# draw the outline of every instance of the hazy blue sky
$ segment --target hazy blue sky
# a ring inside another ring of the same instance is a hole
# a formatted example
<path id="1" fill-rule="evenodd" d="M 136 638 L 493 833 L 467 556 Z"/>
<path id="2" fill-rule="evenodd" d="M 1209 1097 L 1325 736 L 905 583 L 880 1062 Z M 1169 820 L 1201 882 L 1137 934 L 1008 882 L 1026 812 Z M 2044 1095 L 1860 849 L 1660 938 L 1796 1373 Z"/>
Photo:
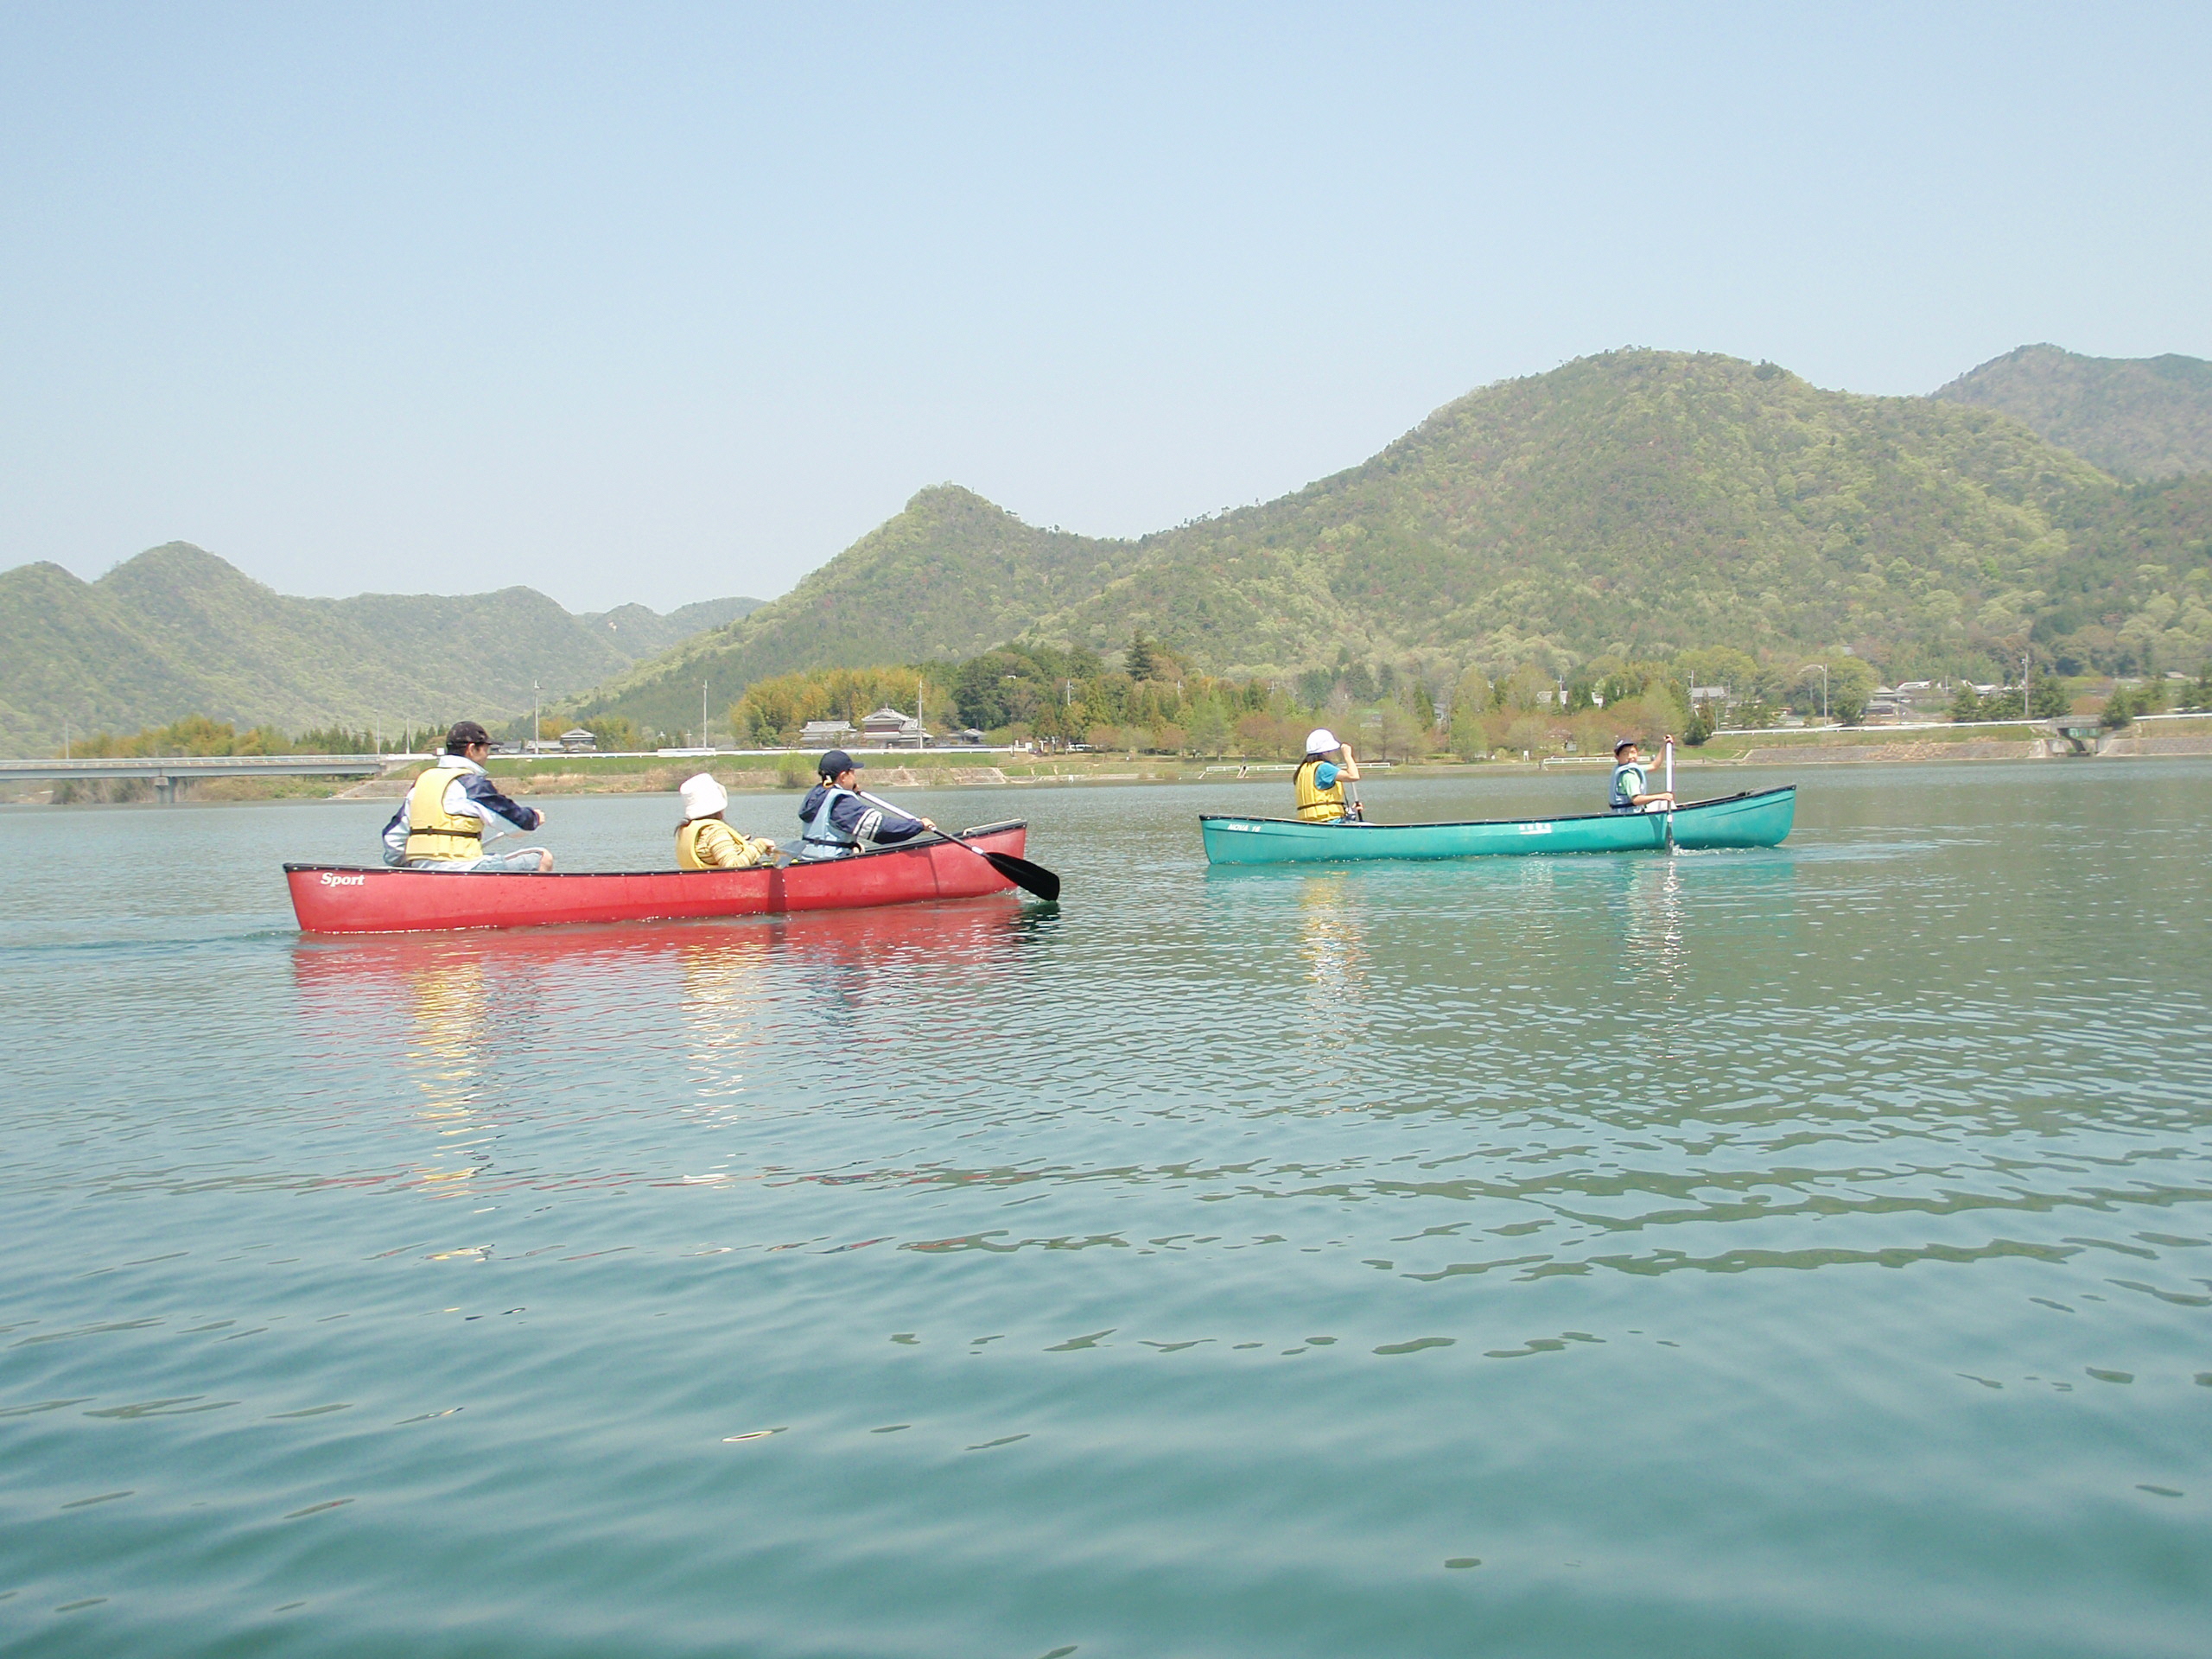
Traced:
<path id="1" fill-rule="evenodd" d="M 88 576 L 158 541 L 193 539 L 287 592 L 466 591 L 528 582 L 576 608 L 782 591 L 933 481 L 962 481 L 1036 523 L 1128 534 L 1276 493 L 1361 460 L 1439 404 L 1480 385 L 1626 343 L 1771 357 L 1827 387 L 1916 393 L 2023 341 L 2118 356 L 2212 350 L 2212 7 L 2184 6 L 816 8 L 620 5 L 107 6 L 73 1 L 0 10 L 0 566 L 50 557 Z"/>

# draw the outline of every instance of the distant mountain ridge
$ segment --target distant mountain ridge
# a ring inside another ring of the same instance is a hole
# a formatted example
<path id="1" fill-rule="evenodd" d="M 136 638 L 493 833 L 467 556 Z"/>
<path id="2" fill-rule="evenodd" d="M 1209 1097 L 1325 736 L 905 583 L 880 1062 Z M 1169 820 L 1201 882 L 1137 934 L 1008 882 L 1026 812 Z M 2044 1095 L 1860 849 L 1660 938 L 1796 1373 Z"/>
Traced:
<path id="1" fill-rule="evenodd" d="M 2173 353 L 2146 359 L 2107 359 L 2080 355 L 2046 343 L 2020 346 L 1971 371 L 1931 394 L 1938 399 L 1999 410 L 2120 478 L 2150 479 L 2212 473 L 2212 362 Z"/>
<path id="2" fill-rule="evenodd" d="M 91 583 L 48 562 L 0 572 L 0 751 L 37 754 L 59 747 L 65 726 L 130 730 L 197 713 L 246 725 L 270 723 L 291 731 L 335 724 L 362 729 L 442 724 L 464 715 L 498 719 L 529 711 L 535 678 L 548 704 L 601 681 L 691 632 L 740 616 L 759 601 L 740 599 L 708 601 L 663 616 L 639 607 L 578 616 L 525 586 L 460 597 L 367 594 L 337 601 L 282 595 L 193 544 L 176 542 L 141 553 Z"/>
<path id="3" fill-rule="evenodd" d="M 2007 415 L 1961 398 L 1875 397 L 1818 389 L 1780 367 L 1712 354 L 1625 349 L 1481 389 L 1446 406 L 1368 461 L 1274 500 L 1131 541 L 1038 531 L 957 486 L 922 491 L 902 512 L 812 574 L 790 595 L 600 686 L 574 706 L 672 728 L 693 723 L 702 682 L 719 711 L 750 681 L 794 669 L 969 656 L 1009 639 L 1116 650 L 1142 629 L 1205 670 L 1275 677 L 1344 660 L 1418 662 L 1431 677 L 1475 662 L 1497 669 L 1726 644 L 1758 653 L 1855 650 L 1897 674 L 2013 652 L 2025 639 L 2082 668 L 2192 665 L 2212 651 L 2212 478 L 2128 485 Z"/>
<path id="4" fill-rule="evenodd" d="M 1032 628 L 1039 617 L 1085 598 L 1131 569 L 1149 543 L 1096 538 L 1034 528 L 965 488 L 947 485 L 921 490 L 895 516 L 801 582 L 791 594 L 629 670 L 571 705 L 580 718 L 609 711 L 630 716 L 648 730 L 681 731 L 696 726 L 703 683 L 716 718 L 753 680 L 828 663 L 880 664 L 970 656 Z"/>

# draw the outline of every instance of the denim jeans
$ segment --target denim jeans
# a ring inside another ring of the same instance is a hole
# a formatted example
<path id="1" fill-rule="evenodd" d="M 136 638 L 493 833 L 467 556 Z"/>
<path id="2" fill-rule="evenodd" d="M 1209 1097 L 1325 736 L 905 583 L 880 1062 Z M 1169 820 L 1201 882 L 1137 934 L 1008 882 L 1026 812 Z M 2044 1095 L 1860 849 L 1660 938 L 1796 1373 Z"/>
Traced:
<path id="1" fill-rule="evenodd" d="M 537 873 L 541 849 L 527 848 L 510 852 L 469 860 L 410 861 L 407 868 L 454 874 L 492 874 Z"/>

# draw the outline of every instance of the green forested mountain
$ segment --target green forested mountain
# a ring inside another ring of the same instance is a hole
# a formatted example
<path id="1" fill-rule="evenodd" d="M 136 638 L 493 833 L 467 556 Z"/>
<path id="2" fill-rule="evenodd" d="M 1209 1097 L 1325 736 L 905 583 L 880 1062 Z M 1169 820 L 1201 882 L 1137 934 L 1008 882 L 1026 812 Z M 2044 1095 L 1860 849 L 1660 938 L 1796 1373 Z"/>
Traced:
<path id="1" fill-rule="evenodd" d="M 2047 344 L 2022 346 L 1967 372 L 1932 394 L 1939 399 L 2000 410 L 2119 477 L 2145 479 L 2212 473 L 2212 362 L 2176 354 L 2133 359 L 2087 357 Z"/>
<path id="2" fill-rule="evenodd" d="M 607 612 L 579 613 L 577 620 L 607 636 L 607 643 L 626 658 L 633 661 L 662 652 L 700 633 L 724 626 L 758 608 L 762 601 L 749 598 L 729 598 L 690 603 L 663 614 L 633 603 Z"/>
<path id="3" fill-rule="evenodd" d="M 1959 669 L 1985 674 L 2030 638 L 2048 663 L 2075 671 L 2192 666 L 2212 652 L 2212 486 L 2197 478 L 2129 486 L 2003 413 L 1950 398 L 1874 397 L 1820 390 L 1777 366 L 1714 355 L 1624 350 L 1480 390 L 1445 407 L 1369 461 L 1281 499 L 1132 541 L 1098 541 L 1035 531 L 963 490 L 930 490 L 782 601 L 599 690 L 581 707 L 672 729 L 694 724 L 702 677 L 720 710 L 750 681 L 798 668 L 913 662 L 1015 639 L 1113 652 L 1142 631 L 1208 671 L 1280 677 L 1352 660 L 1409 665 L 1434 681 L 1472 663 L 1497 672 L 1532 659 L 1557 672 L 1596 656 L 1661 658 L 1688 647 L 1729 645 L 1764 657 L 1852 648 L 1893 677 Z"/>
<path id="4" fill-rule="evenodd" d="M 944 486 L 923 490 L 900 512 L 799 583 L 791 594 L 630 671 L 570 707 L 582 718 L 608 712 L 627 715 L 649 730 L 681 731 L 697 727 L 703 683 L 716 718 L 751 682 L 795 670 L 823 665 L 897 663 L 974 654 L 1029 628 L 1039 617 L 1079 601 L 1130 569 L 1145 543 L 1103 540 L 1032 527 L 964 488 Z"/>
<path id="5" fill-rule="evenodd" d="M 2110 494 L 2112 480 L 2000 415 L 1920 398 L 1878 398 L 1820 391 L 1783 369 L 1711 355 L 1627 351 L 1580 360 L 1549 373 L 1488 387 L 1445 407 L 1370 461 L 1284 499 L 1174 532 L 1119 582 L 1040 624 L 1040 632 L 1099 646 L 1141 627 L 1231 669 L 1277 671 L 1335 655 L 1414 652 L 1511 659 L 1532 639 L 1570 653 L 1656 656 L 1693 645 L 1810 649 L 1845 643 L 1882 655 L 1941 646 L 1972 630 L 1992 600 L 2037 588 L 2069 549 L 2054 516 L 2075 499 Z"/>
<path id="6" fill-rule="evenodd" d="M 463 715 L 497 717 L 530 710 L 532 678 L 543 681 L 549 701 L 589 686 L 665 643 L 687 620 L 702 626 L 753 601 L 715 601 L 664 619 L 640 607 L 580 618 L 526 587 L 465 597 L 369 595 L 335 601 L 282 596 L 201 549 L 179 543 L 148 550 L 89 584 L 54 563 L 37 563 L 0 574 L 0 750 L 17 754 L 42 753 L 60 742 L 64 725 L 129 729 L 198 714 L 249 725 L 267 722 L 288 728 L 443 724 Z"/>

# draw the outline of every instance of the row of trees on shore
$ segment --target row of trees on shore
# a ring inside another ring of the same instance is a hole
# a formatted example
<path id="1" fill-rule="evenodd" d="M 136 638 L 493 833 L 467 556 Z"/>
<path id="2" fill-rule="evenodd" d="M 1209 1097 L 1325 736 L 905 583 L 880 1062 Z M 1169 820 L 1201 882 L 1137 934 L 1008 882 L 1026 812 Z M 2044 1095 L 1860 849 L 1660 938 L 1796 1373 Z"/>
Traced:
<path id="1" fill-rule="evenodd" d="M 75 737 L 70 747 L 71 754 L 79 759 L 129 759 L 158 757 L 238 757 L 416 752 L 412 745 L 434 743 L 443 736 L 443 728 L 434 732 L 421 728 L 383 734 L 335 726 L 309 729 L 292 735 L 268 723 L 241 729 L 235 723 L 194 714 L 170 722 L 123 734 L 105 730 Z"/>
<path id="2" fill-rule="evenodd" d="M 1472 666 L 1449 677 L 1432 667 L 1344 659 L 1286 680 L 1208 676 L 1155 640 L 1137 633 L 1116 668 L 1093 651 L 1011 644 L 962 662 L 799 671 L 754 683 L 728 710 L 730 729 L 750 747 L 793 744 L 808 721 L 860 720 L 881 706 L 918 715 L 933 733 L 973 728 L 996 741 L 1034 741 L 1045 746 L 1276 758 L 1296 756 L 1313 724 L 1328 723 L 1364 752 L 1390 760 L 1448 751 L 1471 759 L 1508 750 L 1609 749 L 1616 738 L 1696 731 L 1692 689 L 1727 684 L 1738 722 L 1768 724 L 1781 715 L 1794 686 L 1802 702 L 1810 678 L 1726 649 L 1685 652 L 1664 661 L 1608 656 L 1567 668 L 1532 656 L 1505 673 Z M 1857 719 L 1876 683 L 1871 668 L 1841 655 L 1827 668 L 1829 706 L 1846 719 Z"/>
<path id="3" fill-rule="evenodd" d="M 442 742 L 448 728 L 410 726 L 391 730 L 356 729 L 339 725 L 311 728 L 292 735 L 268 723 L 240 729 L 235 723 L 196 715 L 126 734 L 102 730 L 73 739 L 69 753 L 79 759 L 126 759 L 158 757 L 240 757 L 325 754 L 419 753 L 436 749 Z M 612 715 L 587 722 L 602 749 L 635 748 L 641 735 L 634 721 Z M 531 721 L 526 715 L 500 728 L 510 741 L 520 741 L 528 736 Z M 547 719 L 540 723 L 540 737 L 555 738 L 565 724 Z"/>

